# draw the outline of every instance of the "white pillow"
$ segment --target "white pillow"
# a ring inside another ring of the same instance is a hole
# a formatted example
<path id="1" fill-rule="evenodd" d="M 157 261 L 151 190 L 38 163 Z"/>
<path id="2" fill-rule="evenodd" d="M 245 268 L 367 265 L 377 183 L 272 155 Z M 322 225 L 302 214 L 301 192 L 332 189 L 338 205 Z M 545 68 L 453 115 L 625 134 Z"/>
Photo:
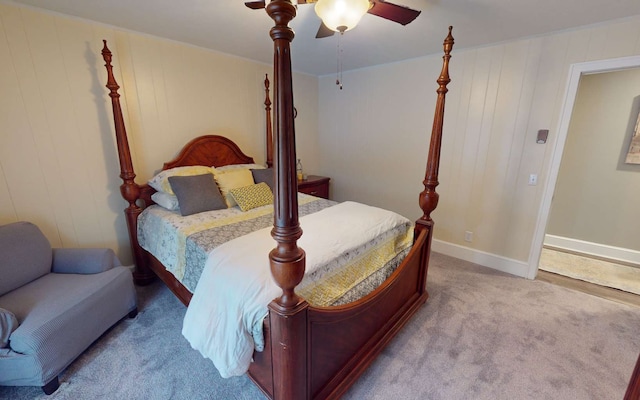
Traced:
<path id="1" fill-rule="evenodd" d="M 179 204 L 177 196 L 167 193 L 158 191 L 152 194 L 151 198 L 155 203 L 164 208 L 173 211 L 179 210 Z"/>
<path id="2" fill-rule="evenodd" d="M 177 167 L 166 170 L 160 172 L 148 181 L 149 186 L 160 192 L 165 192 L 173 195 L 175 194 L 171 188 L 168 179 L 171 176 L 181 176 L 200 175 L 206 173 L 213 173 L 213 169 L 211 167 L 203 166 L 186 166 L 182 167 Z"/>
<path id="3" fill-rule="evenodd" d="M 219 167 L 213 167 L 214 169 L 214 174 L 216 170 L 220 172 L 229 170 L 238 169 L 263 169 L 267 168 L 263 165 L 259 164 L 230 164 L 232 165 L 227 165 Z"/>

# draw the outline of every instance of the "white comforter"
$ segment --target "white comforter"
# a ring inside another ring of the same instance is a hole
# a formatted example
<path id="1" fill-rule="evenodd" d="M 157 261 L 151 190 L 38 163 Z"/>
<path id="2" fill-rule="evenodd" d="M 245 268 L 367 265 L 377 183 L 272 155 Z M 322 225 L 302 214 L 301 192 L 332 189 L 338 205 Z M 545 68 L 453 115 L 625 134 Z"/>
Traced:
<path id="1" fill-rule="evenodd" d="M 275 241 L 270 235 L 271 228 L 266 228 L 235 239 L 220 246 L 211 251 L 199 282 L 185 316 L 182 333 L 194 349 L 211 359 L 223 378 L 241 375 L 248 370 L 254 349 L 262 351 L 264 345 L 262 332 L 263 320 L 266 316 L 268 303 L 282 293 L 271 277 L 268 254 L 275 246 Z M 331 261 L 335 256 L 356 248 L 398 225 L 407 223 L 407 219 L 393 212 L 353 202 L 345 202 L 300 218 L 303 235 L 297 244 L 306 251 L 306 274 L 310 273 Z"/>

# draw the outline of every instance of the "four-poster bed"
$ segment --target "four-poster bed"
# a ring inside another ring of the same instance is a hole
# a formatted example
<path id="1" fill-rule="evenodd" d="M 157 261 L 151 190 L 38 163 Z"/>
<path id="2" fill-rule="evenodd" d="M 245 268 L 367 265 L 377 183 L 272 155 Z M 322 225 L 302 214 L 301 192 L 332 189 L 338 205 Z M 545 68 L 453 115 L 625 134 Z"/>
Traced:
<path id="1" fill-rule="evenodd" d="M 295 16 L 295 7 L 287 0 L 274 0 L 267 5 L 266 11 L 276 23 L 270 32 L 274 45 L 275 104 L 274 135 L 271 139 L 269 83 L 265 80 L 267 120 L 267 165 L 274 165 L 273 210 L 273 227 L 270 231 L 276 245 L 268 255 L 273 280 L 281 290 L 281 295 L 268 304 L 268 316 L 263 320 L 264 350 L 253 354 L 253 360 L 248 371 L 250 377 L 270 399 L 337 398 L 345 392 L 426 300 L 428 295 L 425 288 L 433 225 L 430 214 L 436 207 L 439 198 L 436 192 L 445 99 L 449 80 L 448 67 L 453 41 L 450 28 L 445 40 L 442 72 L 438 78 L 437 99 L 423 191 L 418 196 L 423 215 L 415 222 L 413 244 L 405 258 L 382 284 L 359 300 L 335 307 L 314 307 L 294 291 L 305 275 L 306 253 L 297 244 L 303 233 L 299 222 L 299 198 L 297 192 L 294 117 L 290 45 L 294 35 L 288 24 Z M 121 192 L 128 205 L 125 211 L 136 268 L 134 276 L 139 284 L 150 283 L 157 274 L 185 305 L 190 304 L 193 294 L 165 268 L 158 259 L 140 247 L 138 240 L 138 219 L 144 208 L 153 203 L 151 196 L 155 190 L 146 184 L 140 185 L 136 183 L 118 92 L 119 87 L 114 78 L 111 65 L 112 55 L 105 43 L 103 53 L 108 74 L 108 86 L 112 102 L 122 183 Z M 186 166 L 222 166 L 253 163 L 253 159 L 245 154 L 230 140 L 219 136 L 209 135 L 194 139 L 183 148 L 175 159 L 164 164 L 163 170 Z"/>

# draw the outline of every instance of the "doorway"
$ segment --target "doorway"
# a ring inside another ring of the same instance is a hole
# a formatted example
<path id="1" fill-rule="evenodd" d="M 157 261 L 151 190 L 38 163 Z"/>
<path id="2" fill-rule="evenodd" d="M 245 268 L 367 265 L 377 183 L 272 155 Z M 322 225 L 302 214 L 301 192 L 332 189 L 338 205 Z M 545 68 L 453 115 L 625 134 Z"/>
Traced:
<path id="1" fill-rule="evenodd" d="M 539 267 L 542 270 L 640 295 L 640 224 L 640 210 L 637 206 L 637 201 L 640 197 L 640 164 L 626 164 L 629 145 L 636 131 L 640 106 L 640 67 L 581 76 L 558 175 L 545 236 Z"/>
<path id="2" fill-rule="evenodd" d="M 560 171 L 560 167 L 564 152 L 571 121 L 578 93 L 578 89 L 582 76 L 624 70 L 640 67 L 640 56 L 634 56 L 610 60 L 573 64 L 570 69 L 565 98 L 561 112 L 559 125 L 553 151 L 552 160 L 550 164 L 547 181 L 544 189 L 543 198 L 534 236 L 529 261 L 528 277 L 532 279 L 536 277 L 546 235 L 550 220 L 552 208 L 552 201 L 557 184 Z M 598 209 L 594 209 L 592 214 L 594 219 L 599 218 Z M 599 222 L 606 221 L 603 217 Z M 594 182 L 597 184 L 602 182 Z"/>

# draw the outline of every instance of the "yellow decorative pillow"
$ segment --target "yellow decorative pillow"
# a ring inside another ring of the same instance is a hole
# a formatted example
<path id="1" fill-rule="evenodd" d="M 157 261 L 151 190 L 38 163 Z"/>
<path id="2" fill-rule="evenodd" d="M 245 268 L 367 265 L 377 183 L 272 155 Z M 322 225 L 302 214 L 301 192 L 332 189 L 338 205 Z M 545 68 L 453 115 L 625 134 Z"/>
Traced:
<path id="1" fill-rule="evenodd" d="M 272 191 L 265 182 L 260 183 L 238 188 L 233 189 L 229 192 L 239 206 L 242 211 L 246 211 L 258 207 L 270 204 L 273 204 L 274 199 Z"/>
<path id="2" fill-rule="evenodd" d="M 254 184 L 253 176 L 250 169 L 234 169 L 221 172 L 215 169 L 214 170 L 214 176 L 220 190 L 229 208 L 238 205 L 229 192 L 233 189 L 249 186 Z"/>
<path id="3" fill-rule="evenodd" d="M 201 175 L 207 173 L 213 173 L 213 169 L 211 167 L 203 166 L 186 166 L 184 167 L 177 167 L 166 170 L 160 172 L 148 181 L 148 185 L 160 192 L 164 192 L 173 195 L 175 195 L 168 180 L 169 176 L 184 176 Z"/>

